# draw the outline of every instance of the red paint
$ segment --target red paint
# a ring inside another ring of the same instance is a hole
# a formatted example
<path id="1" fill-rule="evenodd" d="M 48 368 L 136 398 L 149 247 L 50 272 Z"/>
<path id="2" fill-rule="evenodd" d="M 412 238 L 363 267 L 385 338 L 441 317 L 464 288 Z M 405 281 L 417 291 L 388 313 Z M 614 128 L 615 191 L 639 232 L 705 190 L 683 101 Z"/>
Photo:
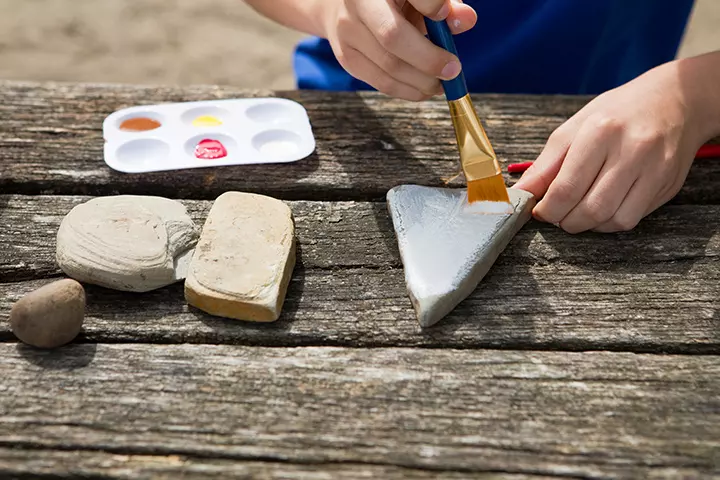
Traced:
<path id="1" fill-rule="evenodd" d="M 511 173 L 519 173 L 523 172 L 529 168 L 533 163 L 534 162 L 525 162 L 521 163 L 517 163 L 508 165 L 508 172 Z"/>
<path id="2" fill-rule="evenodd" d="M 195 148 L 195 156 L 200 159 L 215 159 L 227 156 L 227 151 L 220 141 L 211 139 L 202 139 Z"/>
<path id="3" fill-rule="evenodd" d="M 708 144 L 701 146 L 694 158 L 700 159 L 715 158 L 720 158 L 720 144 Z M 534 162 L 524 162 L 520 163 L 508 164 L 508 173 L 521 173 L 526 171 Z"/>

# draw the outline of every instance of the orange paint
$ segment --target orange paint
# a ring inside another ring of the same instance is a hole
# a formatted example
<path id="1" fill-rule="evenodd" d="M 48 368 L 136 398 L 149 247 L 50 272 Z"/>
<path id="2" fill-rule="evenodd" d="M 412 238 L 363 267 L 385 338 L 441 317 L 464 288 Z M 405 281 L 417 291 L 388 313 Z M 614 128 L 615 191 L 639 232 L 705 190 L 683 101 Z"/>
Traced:
<path id="1" fill-rule="evenodd" d="M 160 122 L 157 121 L 150 118 L 142 117 L 133 118 L 126 120 L 120 125 L 120 129 L 126 131 L 136 131 L 136 132 L 153 130 L 161 126 Z"/>

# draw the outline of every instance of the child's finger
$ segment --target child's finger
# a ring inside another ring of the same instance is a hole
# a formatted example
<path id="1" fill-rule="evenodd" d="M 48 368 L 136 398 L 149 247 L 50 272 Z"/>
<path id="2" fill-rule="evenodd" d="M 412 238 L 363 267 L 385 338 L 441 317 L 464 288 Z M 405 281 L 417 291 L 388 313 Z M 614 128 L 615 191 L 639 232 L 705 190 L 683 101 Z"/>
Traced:
<path id="1" fill-rule="evenodd" d="M 463 33 L 473 28 L 477 22 L 477 15 L 474 9 L 468 5 L 458 4 L 453 9 L 447 19 L 448 24 L 452 33 L 456 35 Z M 427 31 L 423 15 L 416 10 L 410 4 L 406 4 L 403 8 L 403 13 L 410 23 L 414 25 L 423 35 L 427 35 Z"/>
<path id="2" fill-rule="evenodd" d="M 423 72 L 434 77 L 449 80 L 457 77 L 461 70 L 459 59 L 448 51 L 436 46 L 430 41 L 402 15 L 400 10 L 384 1 L 364 1 L 350 3 L 355 8 L 360 19 L 373 34 L 382 47 L 397 57 Z"/>
<path id="3" fill-rule="evenodd" d="M 516 183 L 512 188 L 518 188 L 532 193 L 536 199 L 542 198 L 557 175 L 572 142 L 589 114 L 586 107 L 578 112 L 553 131 L 539 156 Z"/>
<path id="4" fill-rule="evenodd" d="M 356 49 L 348 46 L 342 53 L 343 63 L 343 67 L 352 75 L 364 81 L 380 92 L 393 97 L 411 101 L 420 101 L 429 98 L 428 95 L 415 88 L 398 81 L 393 78 L 367 58 L 363 53 Z"/>
<path id="5" fill-rule="evenodd" d="M 362 52 L 371 61 L 393 78 L 398 81 L 416 89 L 430 96 L 437 94 L 440 88 L 440 83 L 437 79 L 418 70 L 386 50 L 378 43 L 372 33 L 363 27 L 353 31 L 349 37 L 348 45 Z"/>
<path id="6" fill-rule="evenodd" d="M 608 233 L 632 230 L 642 220 L 657 191 L 657 181 L 647 174 L 637 179 L 625 197 L 621 205 L 611 219 L 593 229 L 596 232 Z"/>
<path id="7" fill-rule="evenodd" d="M 447 20 L 449 26 L 453 34 L 461 34 L 471 29 L 476 25 L 478 17 L 476 11 L 470 6 L 464 4 L 458 0 L 453 0 L 451 12 Z"/>
<path id="8" fill-rule="evenodd" d="M 654 199 L 650 203 L 643 214 L 643 218 L 651 213 L 675 197 L 683 185 L 685 178 L 682 178 L 682 182 L 676 179 L 677 184 L 668 184 L 657 193 Z"/>
<path id="9" fill-rule="evenodd" d="M 473 8 L 468 5 L 463 4 L 460 0 L 452 0 L 452 9 L 446 21 L 448 24 L 452 33 L 456 35 L 463 33 L 473 28 L 477 22 L 477 14 Z M 409 3 L 405 3 L 402 9 L 404 15 L 424 36 L 428 33 L 425 25 L 424 16 L 419 12 Z"/>
<path id="10" fill-rule="evenodd" d="M 581 200 L 559 224 L 562 229 L 572 234 L 590 230 L 604 224 L 614 217 L 623 203 L 623 201 L 635 182 L 637 174 L 619 168 L 617 164 L 612 167 L 610 162 L 606 162 L 593 185 L 585 196 Z"/>
<path id="11" fill-rule="evenodd" d="M 573 140 L 557 175 L 550 185 L 544 197 L 533 210 L 534 215 L 547 222 L 557 224 L 575 207 L 586 194 L 596 179 L 607 158 L 607 134 L 588 125 L 584 125 Z"/>
<path id="12" fill-rule="evenodd" d="M 407 0 L 407 3 L 411 4 L 415 9 L 423 15 L 434 20 L 439 21 L 447 19 L 448 16 L 451 10 L 449 0 Z"/>
<path id="13" fill-rule="evenodd" d="M 512 188 L 516 188 L 521 189 L 533 194 L 536 199 L 542 198 L 557 175 L 570 145 L 571 138 L 567 137 L 563 134 L 554 133 L 547 142 L 541 153 L 538 157 L 515 184 Z"/>

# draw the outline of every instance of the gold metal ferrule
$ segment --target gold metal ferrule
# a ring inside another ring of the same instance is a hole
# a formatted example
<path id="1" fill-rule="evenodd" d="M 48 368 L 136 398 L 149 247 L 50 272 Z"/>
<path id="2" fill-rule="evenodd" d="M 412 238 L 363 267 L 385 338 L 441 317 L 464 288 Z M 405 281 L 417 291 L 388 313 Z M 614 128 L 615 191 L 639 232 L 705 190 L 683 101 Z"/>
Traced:
<path id="1" fill-rule="evenodd" d="M 468 94 L 460 99 L 448 102 L 452 119 L 455 129 L 462 167 L 467 181 L 477 180 L 487 178 L 501 173 L 501 168 L 491 144 L 484 130 Z"/>

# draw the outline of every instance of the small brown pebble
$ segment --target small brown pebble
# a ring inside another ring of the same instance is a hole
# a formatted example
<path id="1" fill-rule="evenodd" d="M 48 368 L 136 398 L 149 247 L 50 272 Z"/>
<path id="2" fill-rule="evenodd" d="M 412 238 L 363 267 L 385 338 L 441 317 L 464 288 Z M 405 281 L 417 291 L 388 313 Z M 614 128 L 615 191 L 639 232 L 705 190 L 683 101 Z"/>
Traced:
<path id="1" fill-rule="evenodd" d="M 10 323 L 13 333 L 24 343 L 40 348 L 55 348 L 71 342 L 79 333 L 83 323 L 86 303 L 84 290 L 81 284 L 71 279 L 64 279 L 44 286 L 26 295 L 15 303 L 10 312 Z"/>

